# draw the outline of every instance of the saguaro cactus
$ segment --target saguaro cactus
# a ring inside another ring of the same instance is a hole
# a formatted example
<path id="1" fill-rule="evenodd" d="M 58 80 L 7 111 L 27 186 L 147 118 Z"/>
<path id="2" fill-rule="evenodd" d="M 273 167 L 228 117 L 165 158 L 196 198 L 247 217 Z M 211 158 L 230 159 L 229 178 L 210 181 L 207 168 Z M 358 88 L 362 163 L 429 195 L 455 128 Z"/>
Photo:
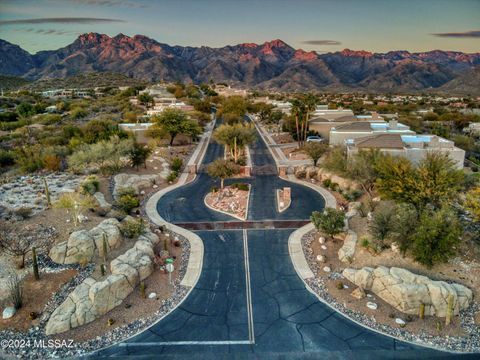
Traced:
<path id="1" fill-rule="evenodd" d="M 424 319 L 425 309 L 425 305 L 426 304 L 422 303 L 420 305 L 419 311 L 419 315 L 420 319 Z"/>
<path id="2" fill-rule="evenodd" d="M 140 286 L 140 293 L 142 298 L 145 299 L 146 297 L 145 286 L 145 282 L 143 281 L 141 281 Z"/>
<path id="3" fill-rule="evenodd" d="M 45 194 L 46 195 L 47 205 L 49 207 L 51 207 L 51 201 L 49 189 L 48 184 L 45 177 L 43 177 L 43 181 Z"/>
<path id="4" fill-rule="evenodd" d="M 105 233 L 102 234 L 102 238 L 103 252 L 104 262 L 106 262 L 107 254 L 108 250 L 107 237 Z"/>
<path id="5" fill-rule="evenodd" d="M 448 326 L 451 322 L 453 316 L 454 302 L 454 296 L 451 294 L 449 294 L 448 299 L 447 311 L 446 320 L 446 326 Z"/>
<path id="6" fill-rule="evenodd" d="M 35 280 L 39 280 L 39 272 L 37 259 L 36 250 L 35 248 L 32 248 L 32 257 L 33 271 Z"/>

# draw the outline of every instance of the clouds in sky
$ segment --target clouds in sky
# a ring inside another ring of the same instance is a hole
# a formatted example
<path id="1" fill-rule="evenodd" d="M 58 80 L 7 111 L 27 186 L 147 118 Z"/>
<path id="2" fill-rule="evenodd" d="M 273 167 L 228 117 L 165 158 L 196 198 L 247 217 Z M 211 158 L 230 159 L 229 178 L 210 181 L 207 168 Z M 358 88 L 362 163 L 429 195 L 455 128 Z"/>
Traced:
<path id="1" fill-rule="evenodd" d="M 149 7 L 145 4 L 143 4 L 139 2 L 119 0 L 70 0 L 77 4 L 84 5 L 105 6 L 118 6 L 123 7 L 140 8 L 144 8 Z"/>
<path id="2" fill-rule="evenodd" d="M 319 46 L 328 45 L 340 45 L 341 43 L 341 42 L 333 40 L 308 40 L 306 41 L 302 41 L 303 44 L 314 45 L 321 45 Z"/>
<path id="3" fill-rule="evenodd" d="M 81 17 L 60 17 L 56 18 L 38 18 L 26 19 L 6 20 L 0 21 L 0 26 L 10 25 L 35 24 L 84 24 L 105 23 L 122 22 L 126 22 L 126 21 L 118 19 L 99 18 Z"/>
<path id="4" fill-rule="evenodd" d="M 457 32 L 437 33 L 436 33 L 431 34 L 438 37 L 457 38 L 480 38 L 480 30 L 473 30 L 475 31 Z"/>

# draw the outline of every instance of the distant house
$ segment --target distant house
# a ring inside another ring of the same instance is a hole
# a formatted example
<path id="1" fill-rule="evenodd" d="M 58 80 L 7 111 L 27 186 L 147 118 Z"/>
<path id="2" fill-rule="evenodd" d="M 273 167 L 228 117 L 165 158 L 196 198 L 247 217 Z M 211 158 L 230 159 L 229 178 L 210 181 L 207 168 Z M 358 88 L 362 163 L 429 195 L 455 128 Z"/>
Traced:
<path id="1" fill-rule="evenodd" d="M 147 130 L 154 124 L 152 123 L 121 123 L 123 124 L 119 124 L 119 128 L 125 131 L 133 133 L 137 141 L 138 142 L 144 144 L 148 143 L 148 141 Z"/>
<path id="2" fill-rule="evenodd" d="M 158 84 L 149 87 L 139 92 L 139 94 L 143 94 L 145 93 L 150 95 L 154 97 L 163 97 L 174 98 L 174 95 L 167 91 L 166 86 Z"/>
<path id="3" fill-rule="evenodd" d="M 348 109 L 335 109 L 317 108 L 317 110 L 312 113 L 309 122 L 309 130 L 318 132 L 323 138 L 329 139 L 331 128 L 354 122 L 384 122 L 383 118 L 374 112 L 370 115 L 363 115 L 355 116 L 352 110 Z"/>
<path id="4" fill-rule="evenodd" d="M 390 134 L 408 134 L 415 135 L 415 131 L 411 131 L 409 127 L 394 120 L 390 120 L 389 122 L 379 122 L 359 121 L 338 125 L 330 129 L 329 138 L 329 145 L 344 145 L 347 139 L 355 139 L 383 133 Z"/>
<path id="5" fill-rule="evenodd" d="M 377 149 L 384 153 L 392 155 L 405 157 L 414 163 L 418 163 L 430 152 L 438 152 L 446 154 L 454 161 L 457 169 L 464 169 L 465 151 L 454 146 L 454 142 L 445 139 L 435 135 L 405 135 L 399 134 L 385 133 L 354 139 L 350 139 L 346 140 L 347 152 L 347 157 L 350 157 L 362 150 Z"/>

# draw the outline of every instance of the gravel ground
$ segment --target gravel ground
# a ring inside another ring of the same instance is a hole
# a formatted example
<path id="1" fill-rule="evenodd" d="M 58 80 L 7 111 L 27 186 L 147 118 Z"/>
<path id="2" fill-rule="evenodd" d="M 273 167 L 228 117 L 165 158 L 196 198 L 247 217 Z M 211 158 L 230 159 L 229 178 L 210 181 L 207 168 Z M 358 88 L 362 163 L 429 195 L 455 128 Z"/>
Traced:
<path id="1" fill-rule="evenodd" d="M 47 337 L 44 332 L 45 326 L 51 314 L 65 299 L 72 290 L 94 271 L 94 263 L 83 268 L 77 265 L 61 265 L 54 263 L 46 257 L 39 257 L 39 267 L 46 272 L 58 272 L 68 269 L 76 269 L 79 273 L 48 301 L 44 309 L 39 325 L 30 329 L 26 334 L 14 331 L 0 331 L 0 339 L 14 340 L 25 346 L 0 348 L 0 358 L 5 358 L 1 351 L 5 351 L 5 355 L 12 355 L 22 359 L 63 358 L 84 355 L 126 340 L 149 327 L 165 316 L 183 300 L 189 291 L 188 287 L 179 285 L 186 272 L 190 251 L 190 246 L 187 239 L 179 235 L 171 233 L 172 237 L 177 236 L 181 242 L 182 254 L 179 270 L 179 275 L 175 280 L 173 294 L 170 298 L 162 300 L 162 304 L 159 310 L 147 318 L 139 319 L 125 326 L 116 328 L 102 336 L 80 343 L 69 344 L 65 343 L 50 347 L 34 346 L 35 342 L 44 341 L 46 342 L 54 337 Z"/>
<path id="2" fill-rule="evenodd" d="M 336 310 L 348 317 L 367 327 L 402 340 L 449 351 L 468 352 L 480 352 L 480 326 L 475 324 L 475 314 L 480 311 L 480 306 L 476 301 L 467 309 L 459 313 L 462 328 L 469 335 L 464 337 L 434 336 L 423 332 L 415 334 L 404 329 L 392 327 L 388 325 L 377 323 L 373 317 L 370 317 L 360 312 L 349 309 L 339 302 L 328 293 L 327 288 L 322 277 L 317 276 L 321 270 L 310 249 L 311 242 L 314 241 L 314 231 L 311 231 L 302 237 L 302 247 L 308 264 L 315 275 L 315 278 L 305 280 L 308 286 L 322 299 Z M 333 280 L 343 279 L 342 274 L 337 272 L 328 273 L 328 277 Z"/>

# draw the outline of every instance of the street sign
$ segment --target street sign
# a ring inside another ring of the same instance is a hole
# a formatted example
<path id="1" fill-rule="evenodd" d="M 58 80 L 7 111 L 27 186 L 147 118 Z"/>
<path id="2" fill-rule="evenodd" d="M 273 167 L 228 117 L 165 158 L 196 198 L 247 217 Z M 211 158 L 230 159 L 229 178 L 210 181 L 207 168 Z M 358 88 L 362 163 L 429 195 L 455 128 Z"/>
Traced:
<path id="1" fill-rule="evenodd" d="M 173 264 L 174 260 L 171 258 L 167 258 L 166 260 L 166 264 Z"/>
<path id="2" fill-rule="evenodd" d="M 173 260 L 174 259 L 167 259 L 166 262 L 167 262 L 166 267 L 167 273 L 168 271 L 169 279 L 169 284 L 172 285 L 172 273 L 174 270 L 174 265 L 172 264 Z M 170 262 L 168 261 L 171 260 Z"/>

